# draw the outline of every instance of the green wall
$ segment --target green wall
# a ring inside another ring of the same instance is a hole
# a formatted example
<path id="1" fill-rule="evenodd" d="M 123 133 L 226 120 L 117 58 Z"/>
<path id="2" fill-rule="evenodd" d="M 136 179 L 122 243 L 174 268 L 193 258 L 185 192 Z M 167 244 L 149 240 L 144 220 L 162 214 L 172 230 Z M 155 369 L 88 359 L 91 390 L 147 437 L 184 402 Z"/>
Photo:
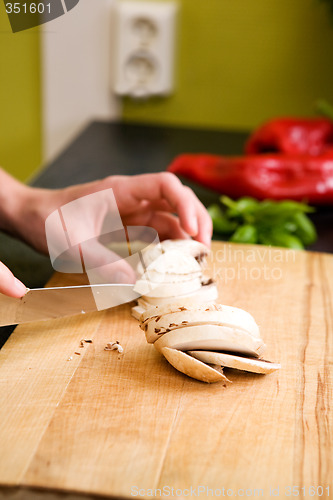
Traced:
<path id="1" fill-rule="evenodd" d="M 176 91 L 173 96 L 140 102 L 126 98 L 122 116 L 127 120 L 219 128 L 250 129 L 268 118 L 280 115 L 310 115 L 314 113 L 314 103 L 319 97 L 333 101 L 333 20 L 329 16 L 326 3 L 317 0 L 179 0 L 180 10 Z"/>
<path id="2" fill-rule="evenodd" d="M 5 10 L 4 4 L 1 0 L 0 5 L 0 165 L 12 174 L 22 180 L 26 180 L 41 163 L 41 108 L 40 97 L 41 93 L 40 82 L 39 35 L 37 28 L 13 34 Z"/>
<path id="3" fill-rule="evenodd" d="M 179 36 L 177 50 L 176 91 L 173 96 L 140 102 L 124 99 L 123 118 L 129 120 L 171 124 L 176 126 L 187 125 L 196 127 L 248 129 L 271 117 L 279 115 L 312 115 L 314 100 L 325 97 L 333 103 L 333 20 L 329 17 L 326 3 L 316 0 L 179 0 L 180 6 Z M 34 29 L 12 34 L 3 3 L 0 1 L 0 164 L 18 178 L 25 180 L 41 164 L 41 91 L 40 84 L 39 29 Z"/>

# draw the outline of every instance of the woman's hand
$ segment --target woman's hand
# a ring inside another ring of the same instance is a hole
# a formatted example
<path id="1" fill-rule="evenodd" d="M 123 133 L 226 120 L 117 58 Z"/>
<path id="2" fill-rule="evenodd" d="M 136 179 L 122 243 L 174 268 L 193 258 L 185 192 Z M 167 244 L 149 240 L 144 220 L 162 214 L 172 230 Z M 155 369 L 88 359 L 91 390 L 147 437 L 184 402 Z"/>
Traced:
<path id="1" fill-rule="evenodd" d="M 112 188 L 122 221 L 125 226 L 147 226 L 155 229 L 161 239 L 187 238 L 192 237 L 210 247 L 212 232 L 212 222 L 205 208 L 190 188 L 184 186 L 174 174 L 165 172 L 153 174 L 145 174 L 134 176 L 111 176 L 102 180 L 58 190 L 49 190 L 28 187 L 14 181 L 16 199 L 14 207 L 5 218 L 1 228 L 21 239 L 42 253 L 48 253 L 44 222 L 51 213 L 69 203 L 91 194 Z M 87 234 L 99 235 L 107 212 L 102 194 L 100 203 L 83 203 L 80 217 L 76 217 L 74 227 L 76 241 L 85 241 Z M 109 259 L 110 254 L 104 246 L 95 242 L 90 257 L 97 266 Z M 9 275 L 5 286 L 0 285 L 0 292 L 17 296 L 24 295 L 23 289 L 19 292 L 18 284 L 10 281 Z M 124 261 L 118 260 L 117 266 L 122 274 L 128 274 L 129 281 L 133 281 L 133 272 Z M 8 177 L 12 186 L 13 179 L 4 172 L 0 172 Z M 5 185 L 1 183 L 1 189 Z"/>
<path id="2" fill-rule="evenodd" d="M 184 186 L 176 176 L 168 172 L 153 174 L 145 174 L 131 177 L 115 176 L 104 180 L 113 188 L 122 219 L 125 225 L 143 225 L 155 228 L 159 234 L 160 239 L 188 238 L 190 236 L 209 247 L 212 235 L 212 223 L 209 214 L 190 188 Z"/>

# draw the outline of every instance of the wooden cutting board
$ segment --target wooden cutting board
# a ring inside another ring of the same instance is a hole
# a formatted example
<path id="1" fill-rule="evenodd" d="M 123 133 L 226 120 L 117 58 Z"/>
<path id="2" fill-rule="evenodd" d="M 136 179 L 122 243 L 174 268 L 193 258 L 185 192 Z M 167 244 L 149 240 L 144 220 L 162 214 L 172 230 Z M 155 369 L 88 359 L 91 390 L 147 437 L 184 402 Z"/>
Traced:
<path id="1" fill-rule="evenodd" d="M 321 489 L 331 487 L 332 496 L 332 429 L 333 255 L 214 243 L 209 272 L 218 280 L 221 302 L 246 309 L 256 318 L 267 347 L 266 358 L 283 364 L 280 372 L 265 376 L 228 371 L 232 384 L 226 388 L 221 384 L 208 385 L 188 378 L 175 370 L 146 341 L 127 305 L 111 310 L 64 319 L 18 326 L 0 353 L 0 484 L 37 487 L 129 497 L 160 496 L 159 488 L 168 496 L 185 497 L 195 493 L 210 497 L 209 489 L 226 496 L 262 496 L 288 496 L 289 488 L 298 487 L 302 496 L 320 495 Z M 107 342 L 118 340 L 124 348 L 124 354 L 103 350 Z M 50 285 L 65 285 L 64 276 L 55 275 Z M 80 339 L 93 340 L 80 348 Z"/>

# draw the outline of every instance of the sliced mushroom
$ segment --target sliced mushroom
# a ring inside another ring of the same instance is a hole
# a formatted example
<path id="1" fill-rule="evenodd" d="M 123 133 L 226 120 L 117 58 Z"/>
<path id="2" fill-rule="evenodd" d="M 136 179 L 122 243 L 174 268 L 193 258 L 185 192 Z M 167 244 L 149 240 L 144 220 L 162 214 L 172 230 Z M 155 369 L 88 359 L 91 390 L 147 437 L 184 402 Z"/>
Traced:
<path id="1" fill-rule="evenodd" d="M 150 245 L 150 247 L 142 251 L 142 256 L 145 267 L 146 268 L 155 260 L 162 254 L 166 253 L 172 250 L 180 251 L 184 255 L 189 255 L 195 258 L 198 263 L 203 263 L 205 259 L 208 254 L 208 248 L 201 243 L 190 239 L 186 240 L 182 239 L 175 240 L 166 240 L 154 246 Z M 144 270 L 143 266 L 141 264 L 138 268 L 139 274 L 143 274 Z"/>
<path id="2" fill-rule="evenodd" d="M 207 324 L 202 326 L 190 326 L 186 328 L 176 329 L 165 333 L 157 340 L 154 343 L 155 348 L 161 352 L 162 348 L 167 347 L 183 351 L 201 350 L 216 351 L 223 351 L 234 352 L 255 357 L 260 357 L 265 349 L 265 345 L 261 339 L 256 338 L 244 331 L 234 328 Z"/>
<path id="3" fill-rule="evenodd" d="M 208 248 L 203 244 L 197 241 L 190 239 L 185 240 L 183 239 L 179 239 L 175 240 L 166 240 L 161 243 L 161 246 L 164 252 L 166 252 L 172 249 L 179 250 L 185 254 L 191 255 L 196 259 L 198 263 L 203 263 L 209 252 Z"/>
<path id="4" fill-rule="evenodd" d="M 138 304 L 147 309 L 153 305 L 159 306 L 160 305 L 170 305 L 174 304 L 186 306 L 196 304 L 204 304 L 214 302 L 218 297 L 218 291 L 216 286 L 214 282 L 208 285 L 202 286 L 197 290 L 183 295 L 174 295 L 171 297 L 155 297 L 143 296 L 138 299 Z"/>
<path id="5" fill-rule="evenodd" d="M 154 342 L 156 339 L 156 333 L 160 334 L 164 332 L 176 329 L 199 325 L 217 325 L 235 328 L 260 339 L 259 329 L 252 316 L 247 312 L 240 309 L 228 306 L 214 305 L 200 307 L 196 306 L 180 307 L 176 309 L 171 306 L 161 306 L 153 315 L 151 309 L 142 315 L 142 323 L 141 328 L 145 331 L 148 342 Z"/>
<path id="6" fill-rule="evenodd" d="M 193 378 L 207 383 L 211 383 L 221 381 L 230 382 L 224 374 L 217 370 L 186 354 L 180 351 L 166 347 L 164 347 L 161 352 L 172 366 L 179 371 Z"/>
<path id="7" fill-rule="evenodd" d="M 145 249 L 141 251 L 141 261 L 139 265 L 138 266 L 137 271 L 139 275 L 142 275 L 150 264 L 164 253 L 161 247 L 160 243 L 156 245 L 151 245 Z"/>
<path id="8" fill-rule="evenodd" d="M 196 273 L 201 273 L 201 267 L 194 257 L 190 255 L 184 254 L 178 250 L 171 250 L 166 253 L 163 253 L 149 264 L 146 269 L 147 272 L 152 271 L 163 274 L 173 274 L 178 275 L 176 274 L 184 275 Z"/>
<path id="9" fill-rule="evenodd" d="M 246 311 L 242 309 L 231 306 L 213 303 L 206 305 L 193 304 L 183 308 L 182 300 L 179 300 L 179 305 L 167 304 L 156 306 L 151 306 L 151 311 L 158 310 L 161 315 L 163 314 L 184 312 L 199 313 L 207 313 L 207 315 L 214 313 L 229 318 L 232 323 L 235 321 L 247 322 L 248 327 L 254 335 L 258 336 L 259 329 L 252 315 Z M 150 309 L 145 314 L 145 319 L 149 318 Z"/>
<path id="10" fill-rule="evenodd" d="M 184 255 L 180 252 L 175 250 L 161 255 L 148 266 L 145 272 L 135 284 L 134 291 L 142 295 L 152 297 L 172 297 L 176 295 L 182 295 L 191 293 L 201 288 L 201 278 L 202 274 L 200 266 L 192 256 Z"/>
<path id="11" fill-rule="evenodd" d="M 147 270 L 145 274 L 140 278 L 143 280 L 147 280 L 155 284 L 161 284 L 169 283 L 176 284 L 180 282 L 192 281 L 197 278 L 201 279 L 202 275 L 201 270 L 191 273 L 182 274 L 172 273 L 165 272 L 165 273 L 158 272 L 151 270 Z"/>
<path id="12" fill-rule="evenodd" d="M 208 277 L 203 276 L 201 265 L 208 253 L 206 246 L 192 240 L 168 240 L 142 251 L 143 261 L 138 267 L 141 275 L 134 288 L 142 296 L 138 300 L 138 305 L 132 308 L 132 314 L 140 321 L 148 342 L 153 344 L 176 369 L 193 378 L 207 382 L 228 381 L 223 372 L 223 366 L 259 373 L 270 373 L 278 369 L 280 365 L 260 359 L 266 346 L 260 337 L 259 328 L 251 314 L 239 308 L 214 303 L 218 295 L 215 283 Z"/>
<path id="13" fill-rule="evenodd" d="M 142 315 L 141 321 L 149 320 L 156 316 L 162 316 L 169 313 L 189 310 L 193 310 L 199 308 L 202 304 L 195 303 L 192 299 L 193 294 L 189 294 L 181 297 L 175 297 L 173 302 L 169 302 L 167 301 L 161 304 L 153 305 L 140 298 L 138 301 L 141 306 L 146 307 L 144 312 Z M 206 304 L 205 303 L 205 308 L 211 307 L 215 307 L 215 303 L 216 302 L 212 301 Z"/>
<path id="14" fill-rule="evenodd" d="M 134 287 L 134 291 L 146 297 L 157 298 L 162 298 L 171 297 L 188 294 L 200 290 L 201 286 L 201 282 L 200 278 L 196 278 L 189 280 L 185 281 L 176 283 L 153 283 L 148 280 L 138 280 Z"/>
<path id="15" fill-rule="evenodd" d="M 280 364 L 275 363 L 261 359 L 257 359 L 239 356 L 227 353 L 204 351 L 189 351 L 186 353 L 203 362 L 244 371 L 262 374 L 269 374 L 281 368 Z"/>
<path id="16" fill-rule="evenodd" d="M 132 315 L 136 320 L 143 321 L 147 316 L 147 311 L 149 316 L 158 315 L 159 308 L 164 306 L 177 308 L 189 306 L 195 306 L 195 304 L 204 304 L 208 306 L 212 305 L 217 298 L 218 294 L 215 284 L 213 284 L 202 288 L 196 292 L 180 296 L 161 298 L 140 297 L 137 301 L 137 305 L 131 308 Z"/>
<path id="17" fill-rule="evenodd" d="M 138 320 L 140 320 L 142 315 L 145 311 L 146 309 L 140 305 L 136 305 L 138 306 L 133 306 L 131 309 L 131 313 L 134 318 Z"/>

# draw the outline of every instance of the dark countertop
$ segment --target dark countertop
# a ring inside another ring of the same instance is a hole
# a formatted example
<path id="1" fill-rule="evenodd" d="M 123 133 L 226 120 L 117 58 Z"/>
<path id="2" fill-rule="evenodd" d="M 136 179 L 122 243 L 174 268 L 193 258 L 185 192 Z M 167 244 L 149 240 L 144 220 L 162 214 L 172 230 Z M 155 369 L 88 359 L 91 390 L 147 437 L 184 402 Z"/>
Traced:
<path id="1" fill-rule="evenodd" d="M 215 131 L 132 124 L 101 122 L 93 122 L 52 162 L 39 172 L 31 185 L 52 189 L 95 180 L 113 174 L 134 175 L 132 174 L 163 171 L 176 155 L 186 152 L 207 152 L 224 155 L 240 154 L 248 134 L 244 132 Z M 0 259 L 29 287 L 41 287 L 47 282 L 53 271 L 48 257 L 40 255 L 22 243 L 0 233 Z M 319 237 L 317 243 L 310 248 L 317 251 L 333 252 L 333 208 L 320 208 L 312 217 L 318 230 Z M 218 194 L 183 180 L 186 184 L 191 186 L 205 205 L 217 201 Z M 0 335 L 0 346 L 7 337 L 9 328 Z"/>
<path id="2" fill-rule="evenodd" d="M 114 174 L 132 175 L 134 174 L 163 171 L 175 156 L 184 152 L 210 152 L 218 154 L 238 154 L 242 149 L 247 133 L 224 132 L 193 129 L 186 129 L 148 125 L 141 125 L 101 122 L 92 122 L 58 158 L 39 173 L 33 184 L 40 187 L 57 188 L 80 182 L 86 182 Z"/>

